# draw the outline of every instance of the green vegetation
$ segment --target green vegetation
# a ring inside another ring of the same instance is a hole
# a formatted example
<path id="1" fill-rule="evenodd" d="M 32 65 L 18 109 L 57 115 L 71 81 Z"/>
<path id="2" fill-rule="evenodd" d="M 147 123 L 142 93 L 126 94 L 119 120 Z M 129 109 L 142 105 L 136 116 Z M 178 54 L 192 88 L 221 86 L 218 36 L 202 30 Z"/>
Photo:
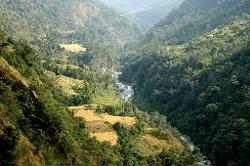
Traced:
<path id="1" fill-rule="evenodd" d="M 89 137 L 81 120 L 73 117 L 72 113 L 57 104 L 52 95 L 48 90 L 50 85 L 42 81 L 46 80 L 46 76 L 42 73 L 42 68 L 38 60 L 34 59 L 35 55 L 35 51 L 31 49 L 27 43 L 23 43 L 15 42 L 11 44 L 1 38 L 0 56 L 2 57 L 0 70 L 1 74 L 0 81 L 1 95 L 0 100 L 1 128 L 0 132 L 1 152 L 1 165 L 11 165 L 17 163 L 24 165 L 28 164 L 33 165 L 65 165 L 67 162 L 75 165 L 93 165 L 94 162 L 98 165 L 104 163 L 113 165 L 117 162 L 117 156 L 109 145 L 97 142 Z"/>
<path id="2" fill-rule="evenodd" d="M 43 62 L 45 60 L 40 59 L 39 52 L 32 48 L 28 42 L 6 39 L 2 36 L 0 42 L 0 88 L 2 93 L 0 95 L 0 145 L 1 149 L 0 158 L 1 160 L 0 165 L 140 165 L 159 161 L 153 158 L 163 150 L 153 152 L 150 157 L 141 155 L 137 149 L 135 140 L 139 140 L 144 131 L 144 123 L 141 119 L 135 126 L 130 127 L 115 123 L 114 128 L 118 134 L 118 143 L 112 146 L 109 142 L 102 143 L 90 137 L 91 134 L 87 128 L 89 124 L 77 117 L 64 106 L 87 104 L 97 102 L 96 96 L 105 91 L 110 94 L 98 99 L 100 101 L 105 101 L 102 107 L 102 112 L 109 112 L 113 114 L 125 115 L 141 117 L 136 111 L 136 107 L 129 103 L 124 103 L 120 100 L 115 92 L 116 88 L 113 84 L 113 80 L 107 75 L 98 75 L 98 72 L 90 69 L 84 59 L 75 60 L 79 56 L 69 56 L 72 63 L 64 64 L 56 58 L 49 61 Z M 76 95 L 67 95 L 62 91 L 63 87 L 58 86 L 52 78 L 57 77 L 67 77 L 71 82 L 75 81 L 79 83 L 83 82 L 82 86 L 72 87 Z M 180 140 L 175 139 L 175 143 L 180 145 L 186 151 L 186 155 L 178 155 L 163 157 L 172 164 L 178 161 L 184 161 L 185 156 L 189 155 L 196 158 Z M 191 160 L 186 163 L 193 164 L 198 160 Z M 48 72 L 54 72 L 52 77 Z M 179 154 L 178 149 L 174 153 Z M 113 99 L 120 101 L 116 103 Z M 158 163 L 159 166 L 164 163 Z M 170 153 L 167 148 L 166 152 Z M 73 63 L 78 62 L 79 64 Z"/>
<path id="3" fill-rule="evenodd" d="M 249 100 L 249 81 L 250 33 L 249 29 L 250 21 L 249 15 L 245 15 L 236 21 L 230 23 L 224 27 L 203 35 L 187 42 L 181 45 L 171 46 L 165 46 L 163 45 L 148 51 L 147 55 L 142 56 L 138 55 L 131 60 L 131 64 L 124 68 L 123 73 L 121 77 L 124 81 L 132 83 L 135 87 L 135 96 L 134 101 L 140 109 L 150 111 L 158 111 L 167 116 L 170 121 L 182 132 L 191 137 L 194 142 L 201 150 L 213 163 L 213 165 L 249 165 L 249 148 L 247 142 L 249 142 Z"/>
<path id="4" fill-rule="evenodd" d="M 180 44 L 199 36 L 216 28 L 218 28 L 226 24 L 233 19 L 237 20 L 237 16 L 239 16 L 243 13 L 249 13 L 250 9 L 250 1 L 248 0 L 241 1 L 237 0 L 204 0 L 200 1 L 192 0 L 186 0 L 180 7 L 173 11 L 151 29 L 142 39 L 140 44 L 143 44 L 146 49 L 149 45 L 165 44 L 172 45 L 176 44 Z"/>
<path id="5" fill-rule="evenodd" d="M 95 165 L 119 166 L 124 165 L 195 166 L 201 159 L 201 152 L 211 160 L 214 166 L 233 165 L 246 166 L 250 163 L 250 53 L 250 0 L 186 0 L 180 7 L 173 11 L 150 30 L 135 45 L 140 33 L 132 20 L 94 0 L 46 0 L 42 1 L 32 0 L 2 0 L 0 4 L 0 140 L 0 166 L 17 165 Z M 119 96 L 113 76 L 118 69 L 123 69 L 120 79 L 133 86 L 135 93 L 133 101 L 125 102 Z M 197 147 L 189 149 L 178 130 L 190 137 Z M 151 5 L 149 11 L 151 16 L 161 11 L 150 10 L 155 7 Z M 149 14 L 140 10 L 136 12 L 143 17 Z"/>
<path id="6" fill-rule="evenodd" d="M 1 32 L 5 32 L 9 35 L 23 37 L 29 37 L 37 45 L 40 43 L 48 44 L 52 41 L 54 44 L 74 41 L 86 45 L 97 48 L 100 47 L 104 48 L 107 47 L 114 49 L 116 49 L 133 40 L 138 36 L 139 32 L 136 26 L 126 17 L 94 0 L 65 0 L 63 1 L 57 0 L 42 2 L 38 2 L 34 0 L 25 0 L 19 1 L 15 0 L 11 1 L 7 0 L 2 0 L 0 6 L 1 25 L 0 28 Z"/>

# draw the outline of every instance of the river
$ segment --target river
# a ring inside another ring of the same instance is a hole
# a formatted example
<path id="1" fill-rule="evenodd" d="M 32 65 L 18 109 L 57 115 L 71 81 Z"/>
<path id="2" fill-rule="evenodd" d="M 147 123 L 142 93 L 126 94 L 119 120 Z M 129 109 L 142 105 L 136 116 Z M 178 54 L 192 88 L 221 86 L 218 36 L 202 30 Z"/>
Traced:
<path id="1" fill-rule="evenodd" d="M 123 83 L 119 81 L 118 77 L 123 73 L 119 72 L 116 72 L 114 75 L 115 84 L 116 84 L 119 90 L 119 93 L 122 99 L 126 101 L 127 101 L 131 100 L 134 94 L 133 86 L 124 84 Z M 194 151 L 196 147 L 190 139 L 190 138 L 184 135 L 180 134 L 180 138 L 188 147 L 192 152 Z M 198 161 L 198 165 L 201 166 L 211 166 L 211 163 L 204 155 L 199 163 Z"/>
<path id="2" fill-rule="evenodd" d="M 132 86 L 123 84 L 124 83 L 120 82 L 118 78 L 121 73 L 122 72 L 116 72 L 114 76 L 115 82 L 115 83 L 118 87 L 119 93 L 122 99 L 126 101 L 132 100 L 130 99 L 132 98 L 134 94 L 134 90 L 133 90 Z"/>

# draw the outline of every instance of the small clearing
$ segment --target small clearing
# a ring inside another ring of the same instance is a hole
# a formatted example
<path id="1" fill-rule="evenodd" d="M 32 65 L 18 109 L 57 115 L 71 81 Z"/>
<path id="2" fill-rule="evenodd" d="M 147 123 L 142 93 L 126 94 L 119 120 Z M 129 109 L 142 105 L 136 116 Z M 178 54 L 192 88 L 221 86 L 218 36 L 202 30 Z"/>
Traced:
<path id="1" fill-rule="evenodd" d="M 66 50 L 64 51 L 73 52 L 77 52 L 75 53 L 80 52 L 85 52 L 88 50 L 86 48 L 79 44 L 60 44 L 58 45 L 62 48 Z"/>
<path id="2" fill-rule="evenodd" d="M 110 115 L 106 113 L 97 113 L 96 110 L 99 106 L 96 104 L 91 104 L 87 105 L 68 107 L 73 112 L 75 116 L 80 117 L 85 121 L 86 127 L 89 132 L 91 137 L 95 137 L 98 141 L 105 142 L 109 142 L 113 145 L 116 145 L 118 140 L 118 136 L 116 132 L 112 127 L 112 125 L 118 122 L 126 126 L 133 126 L 136 122 L 136 117 L 116 116 Z M 176 148 L 181 154 L 185 149 L 185 145 L 173 135 L 171 131 L 162 131 L 156 128 L 146 127 L 143 134 L 139 138 L 136 147 L 141 155 L 144 156 L 154 155 L 160 152 L 164 149 Z"/>
<path id="3" fill-rule="evenodd" d="M 136 119 L 133 117 L 120 116 L 116 116 L 110 115 L 106 113 L 101 114 L 99 116 L 105 121 L 113 125 L 114 124 L 119 122 L 120 123 L 124 125 L 132 126 L 133 125 L 136 123 Z"/>
<path id="4" fill-rule="evenodd" d="M 83 87 L 85 82 L 82 80 L 72 78 L 61 75 L 57 75 L 53 72 L 49 71 L 46 71 L 47 76 L 53 80 L 58 87 L 60 87 L 65 94 L 65 95 L 70 96 L 79 95 L 74 91 L 74 87 Z"/>
<path id="5" fill-rule="evenodd" d="M 161 152 L 162 150 L 167 149 L 173 148 L 177 149 L 180 153 L 184 151 L 185 149 L 185 147 L 182 142 L 178 140 L 174 137 L 170 138 L 161 139 L 154 136 L 149 133 L 144 135 L 139 139 L 137 146 L 137 148 L 142 155 L 145 156 L 153 155 Z"/>
<path id="6" fill-rule="evenodd" d="M 93 104 L 89 105 L 87 105 L 70 107 L 68 108 L 74 112 L 75 116 L 83 118 L 86 122 L 86 126 L 92 137 L 96 137 L 97 140 L 102 142 L 106 141 L 111 143 L 111 145 L 116 145 L 118 138 L 117 134 L 113 128 L 112 129 L 112 125 L 118 122 L 125 125 L 131 126 L 135 124 L 137 120 L 133 117 L 113 116 L 106 113 L 99 114 L 94 111 L 97 109 L 97 105 Z"/>

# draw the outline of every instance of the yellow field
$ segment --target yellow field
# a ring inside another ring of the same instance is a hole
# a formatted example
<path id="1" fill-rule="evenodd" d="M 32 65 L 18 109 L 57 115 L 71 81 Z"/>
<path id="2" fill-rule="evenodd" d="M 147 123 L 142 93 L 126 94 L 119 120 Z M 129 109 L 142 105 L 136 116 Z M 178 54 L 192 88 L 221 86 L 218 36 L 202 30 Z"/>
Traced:
<path id="1" fill-rule="evenodd" d="M 116 123 L 119 122 L 125 125 L 129 125 L 130 126 L 135 124 L 137 120 L 133 117 L 132 117 L 113 116 L 106 113 L 98 114 L 94 111 L 97 109 L 97 105 L 93 104 L 92 105 L 88 105 L 80 106 L 69 107 L 69 109 L 73 111 L 75 115 L 75 116 L 83 118 L 86 122 L 86 126 L 92 137 L 96 137 L 97 140 L 102 141 L 106 141 L 111 143 L 111 145 L 115 145 L 117 142 L 118 138 L 117 134 L 111 126 L 111 125 Z"/>
<path id="2" fill-rule="evenodd" d="M 94 133 L 90 133 L 91 138 L 92 137 L 95 137 L 98 141 L 105 142 L 110 142 L 112 146 L 113 145 L 116 145 L 117 143 L 118 137 L 115 131 L 109 131 L 111 132 L 106 132 L 100 133 L 96 132 Z"/>
<path id="3" fill-rule="evenodd" d="M 133 117 L 117 116 L 113 116 L 106 113 L 101 114 L 99 116 L 105 121 L 113 125 L 114 124 L 118 122 L 124 125 L 132 126 L 133 125 L 136 123 L 136 119 Z"/>
<path id="4" fill-rule="evenodd" d="M 142 156 L 147 156 L 155 154 L 160 152 L 165 149 L 176 148 L 181 154 L 185 148 L 183 144 L 180 141 L 173 137 L 170 139 L 161 139 L 157 138 L 150 134 L 144 134 L 140 139 L 138 143 L 137 149 L 139 150 L 140 154 L 144 155 Z"/>
<path id="5" fill-rule="evenodd" d="M 70 110 L 73 111 L 75 116 L 83 118 L 85 121 L 86 127 L 90 134 L 90 136 L 95 137 L 98 141 L 105 142 L 103 141 L 110 142 L 112 146 L 117 144 L 118 136 L 114 129 L 113 130 L 112 125 L 118 122 L 124 125 L 130 126 L 135 125 L 136 121 L 135 117 L 129 117 L 115 116 L 104 113 L 99 114 L 95 112 L 97 108 L 97 104 L 91 104 L 89 105 L 77 106 L 69 107 Z M 160 152 L 164 149 L 174 148 L 181 153 L 184 151 L 185 147 L 182 142 L 175 138 L 171 132 L 163 131 L 159 131 L 155 128 L 145 127 L 145 133 L 139 139 L 136 147 L 142 156 L 147 156 L 156 154 Z M 166 133 L 166 137 L 163 139 L 157 138 L 157 132 Z M 152 134 L 156 131 L 156 135 Z"/>
<path id="6" fill-rule="evenodd" d="M 54 72 L 46 71 L 47 76 L 51 78 L 55 83 L 58 87 L 60 87 L 65 94 L 65 95 L 70 96 L 76 95 L 78 94 L 74 91 L 73 87 L 77 86 L 79 87 L 83 87 L 84 85 L 84 81 L 82 80 L 75 79 L 61 75 L 56 75 Z"/>
<path id="7" fill-rule="evenodd" d="M 86 47 L 85 49 L 82 45 L 76 44 L 59 44 L 60 47 L 65 49 L 66 51 L 73 52 L 86 52 Z"/>
<path id="8" fill-rule="evenodd" d="M 80 69 L 80 67 L 76 65 L 70 64 L 58 64 L 56 65 L 63 69 L 66 69 L 68 67 L 75 69 Z"/>

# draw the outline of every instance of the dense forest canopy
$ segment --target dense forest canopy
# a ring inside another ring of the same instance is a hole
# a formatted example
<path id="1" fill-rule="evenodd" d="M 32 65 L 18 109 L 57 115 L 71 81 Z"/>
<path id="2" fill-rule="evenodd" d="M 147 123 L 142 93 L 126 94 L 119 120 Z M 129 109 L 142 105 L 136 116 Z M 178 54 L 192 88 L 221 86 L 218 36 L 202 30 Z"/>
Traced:
<path id="1" fill-rule="evenodd" d="M 249 165 L 249 151 L 244 148 L 249 149 L 249 117 L 248 115 L 250 110 L 247 105 L 249 102 L 249 68 L 250 16 L 243 10 L 250 7 L 248 4 L 243 9 L 238 11 L 230 10 L 232 19 L 226 22 L 230 17 L 220 20 L 220 13 L 215 13 L 205 19 L 211 21 L 210 18 L 217 18 L 216 22 L 211 23 L 219 24 L 212 29 L 202 29 L 198 28 L 198 31 L 193 27 L 182 32 L 184 36 L 179 36 L 182 44 L 176 45 L 165 45 L 164 41 L 171 42 L 172 36 L 169 41 L 168 39 L 157 40 L 164 44 L 157 44 L 153 42 L 156 46 L 151 48 L 146 44 L 143 53 L 137 53 L 131 58 L 124 58 L 126 65 L 120 78 L 125 81 L 134 85 L 135 89 L 135 94 L 134 101 L 141 109 L 149 111 L 157 110 L 168 117 L 174 126 L 192 138 L 192 139 L 211 160 L 214 165 Z M 204 5 L 203 7 L 192 4 L 194 9 L 186 8 L 190 10 L 204 9 L 208 10 L 209 5 L 204 2 L 199 1 L 199 4 Z M 166 17 L 180 17 L 181 13 L 173 13 Z M 199 20 L 200 15 L 194 15 L 194 17 L 190 17 L 189 23 L 198 18 Z M 233 4 L 225 1 L 226 5 L 222 6 L 221 10 Z M 171 30 L 175 33 L 179 33 L 179 29 L 175 28 Z M 152 31 L 164 24 L 164 22 L 157 25 Z M 239 6 L 249 1 L 240 1 Z M 181 27 L 186 23 L 180 22 Z M 168 23 L 174 20 L 169 18 Z M 155 33 L 161 35 L 161 31 Z M 199 32 L 204 34 L 197 36 Z M 220 1 L 220 6 L 224 3 Z M 190 35 L 190 39 L 182 37 L 188 37 Z M 198 3 L 198 0 L 192 3 Z"/>
<path id="2" fill-rule="evenodd" d="M 203 34 L 209 31 L 224 25 L 234 17 L 243 13 L 249 13 L 250 0 L 244 0 L 241 1 L 237 0 L 203 0 L 199 1 L 195 0 L 186 0 L 180 7 L 173 11 L 151 29 L 144 37 L 141 41 L 141 44 L 146 43 L 146 45 L 156 45 L 157 43 L 170 45 L 175 44 L 179 44 L 187 41 L 193 38 Z"/>

